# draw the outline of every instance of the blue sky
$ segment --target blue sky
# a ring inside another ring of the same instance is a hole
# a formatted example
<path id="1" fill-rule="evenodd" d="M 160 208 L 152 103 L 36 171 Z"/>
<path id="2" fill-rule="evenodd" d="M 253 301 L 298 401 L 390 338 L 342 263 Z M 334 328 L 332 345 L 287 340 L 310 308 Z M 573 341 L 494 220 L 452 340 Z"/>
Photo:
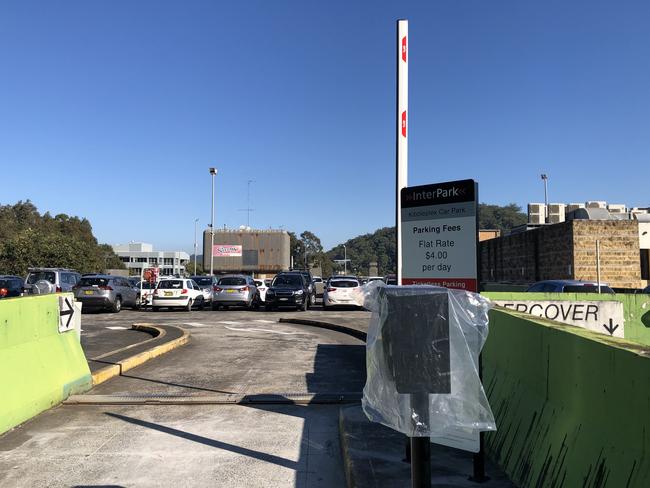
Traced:
<path id="1" fill-rule="evenodd" d="M 204 227 L 210 219 L 210 166 L 218 167 L 216 224 L 236 227 L 246 221 L 246 181 L 252 179 L 252 226 L 314 231 L 327 247 L 394 222 L 394 35 L 396 18 L 410 19 L 410 183 L 415 185 L 470 177 L 479 180 L 481 201 L 502 204 L 544 200 L 540 172 L 548 172 L 550 201 L 604 200 L 636 206 L 650 206 L 650 3 L 644 0 L 603 1 L 441 0 L 387 2 L 315 1 L 219 1 L 1 2 L 0 16 L 0 204 L 31 199 L 43 211 L 87 216 L 101 242 L 115 243 L 142 240 L 162 248 L 192 249 L 195 217 Z"/>

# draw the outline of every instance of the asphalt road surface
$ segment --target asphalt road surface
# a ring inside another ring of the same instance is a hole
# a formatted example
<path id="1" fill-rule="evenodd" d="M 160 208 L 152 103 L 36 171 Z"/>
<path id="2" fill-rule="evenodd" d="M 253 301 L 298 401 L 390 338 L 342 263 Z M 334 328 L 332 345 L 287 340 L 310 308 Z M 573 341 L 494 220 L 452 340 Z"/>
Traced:
<path id="1" fill-rule="evenodd" d="M 276 323 L 279 317 L 365 319 L 369 313 L 356 311 L 267 312 L 230 311 L 158 312 L 123 311 L 118 314 L 91 314 L 82 316 L 82 329 L 101 337 L 101 330 L 110 327 L 130 327 L 131 323 L 142 321 L 180 326 L 191 331 L 190 343 L 92 389 L 90 395 L 97 399 L 111 398 L 132 399 L 134 405 L 63 405 L 47 412 L 0 438 L 0 486 L 111 486 L 344 487 L 345 481 L 341 464 L 337 422 L 339 404 L 283 405 L 264 401 L 243 405 L 203 405 L 183 403 L 199 395 L 232 395 L 275 398 L 360 393 L 365 380 L 364 346 L 362 342 L 342 333 L 306 326 Z M 175 405 L 138 404 L 138 398 L 154 399 L 163 397 L 178 399 Z"/>

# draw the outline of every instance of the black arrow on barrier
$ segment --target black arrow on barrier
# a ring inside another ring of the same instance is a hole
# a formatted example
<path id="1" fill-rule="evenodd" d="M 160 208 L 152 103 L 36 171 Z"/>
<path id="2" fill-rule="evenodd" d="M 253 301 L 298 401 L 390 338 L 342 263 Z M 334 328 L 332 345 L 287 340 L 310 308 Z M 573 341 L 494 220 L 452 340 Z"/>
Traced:
<path id="1" fill-rule="evenodd" d="M 615 331 L 619 326 L 618 324 L 614 325 L 613 320 L 611 317 L 609 320 L 609 325 L 607 324 L 603 324 L 603 326 L 610 334 L 610 336 L 613 336 L 613 334 Z"/>
<path id="2" fill-rule="evenodd" d="M 73 305 L 69 302 L 68 298 L 64 299 L 65 304 L 70 308 L 67 310 L 61 310 L 60 313 L 60 317 L 69 316 L 66 325 L 66 329 L 70 327 L 70 323 L 74 314 L 74 309 Z"/>

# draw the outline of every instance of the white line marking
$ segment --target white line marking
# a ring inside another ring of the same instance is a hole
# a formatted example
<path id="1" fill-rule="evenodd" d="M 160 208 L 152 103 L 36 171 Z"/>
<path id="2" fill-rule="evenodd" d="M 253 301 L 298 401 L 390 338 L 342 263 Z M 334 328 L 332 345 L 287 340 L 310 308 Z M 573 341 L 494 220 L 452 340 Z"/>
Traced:
<path id="1" fill-rule="evenodd" d="M 105 328 L 112 330 L 128 330 L 128 328 L 127 327 L 119 326 L 108 326 Z"/>
<path id="2" fill-rule="evenodd" d="M 262 319 L 257 319 L 253 321 L 255 322 L 262 323 L 268 323 L 268 324 L 272 323 L 276 323 L 275 321 Z"/>
<path id="3" fill-rule="evenodd" d="M 194 327 L 209 327 L 212 325 L 196 322 L 187 322 L 185 323 L 182 324 Z"/>
<path id="4" fill-rule="evenodd" d="M 225 325 L 218 324 L 229 330 L 240 332 L 259 332 L 272 333 L 286 335 L 292 335 L 299 334 L 296 332 L 287 332 L 283 331 L 266 329 L 254 328 L 241 328 L 229 327 Z"/>

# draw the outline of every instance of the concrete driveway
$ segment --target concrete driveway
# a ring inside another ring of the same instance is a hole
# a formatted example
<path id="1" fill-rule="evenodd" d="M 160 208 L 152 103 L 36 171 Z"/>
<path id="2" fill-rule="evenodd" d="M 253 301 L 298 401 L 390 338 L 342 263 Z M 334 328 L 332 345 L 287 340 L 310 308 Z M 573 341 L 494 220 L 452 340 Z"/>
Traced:
<path id="1" fill-rule="evenodd" d="M 124 311 L 119 314 L 84 315 L 88 328 L 126 326 L 139 321 L 178 325 L 191 331 L 190 343 L 93 389 L 90 393 L 97 405 L 64 405 L 47 412 L 0 438 L 0 486 L 116 486 L 345 487 L 341 463 L 337 423 L 338 405 L 312 403 L 307 405 L 279 404 L 262 400 L 245 405 L 231 404 L 196 405 L 187 402 L 197 395 L 244 395 L 254 398 L 281 398 L 361 392 L 365 379 L 364 344 L 342 333 L 305 326 L 276 323 L 279 317 L 293 316 L 314 319 L 327 313 L 318 311 L 266 313 L 233 310 L 226 312 L 146 312 Z M 138 402 L 161 397 L 172 398 L 174 405 L 149 405 Z M 368 317 L 366 312 L 343 311 L 332 313 L 360 317 Z"/>

